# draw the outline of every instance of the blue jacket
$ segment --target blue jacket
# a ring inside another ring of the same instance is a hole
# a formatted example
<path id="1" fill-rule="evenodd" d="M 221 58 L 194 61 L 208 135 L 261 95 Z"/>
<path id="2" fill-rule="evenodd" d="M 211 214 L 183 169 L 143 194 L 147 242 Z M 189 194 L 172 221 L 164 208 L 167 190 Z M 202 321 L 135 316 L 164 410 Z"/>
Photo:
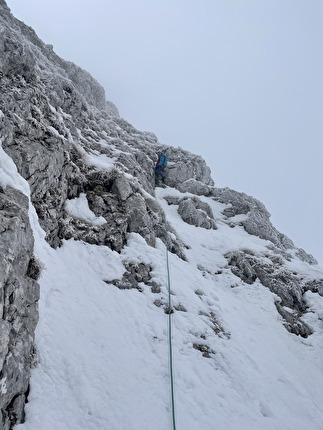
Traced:
<path id="1" fill-rule="evenodd" d="M 165 154 L 163 152 L 158 158 L 158 162 L 157 160 L 156 166 L 162 166 L 167 167 L 167 158 Z"/>

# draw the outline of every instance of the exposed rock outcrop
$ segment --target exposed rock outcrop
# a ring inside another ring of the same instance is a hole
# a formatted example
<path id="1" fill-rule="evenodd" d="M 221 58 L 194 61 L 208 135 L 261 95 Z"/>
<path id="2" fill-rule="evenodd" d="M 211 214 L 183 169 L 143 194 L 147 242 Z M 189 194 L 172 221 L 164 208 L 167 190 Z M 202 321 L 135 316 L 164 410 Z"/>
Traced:
<path id="1" fill-rule="evenodd" d="M 8 430 L 14 424 L 21 421 L 23 417 L 24 405 L 29 389 L 29 381 L 31 368 L 36 364 L 36 353 L 34 343 L 34 332 L 38 319 L 37 302 L 39 298 L 39 287 L 36 281 L 39 273 L 39 267 L 33 256 L 33 246 L 34 242 L 33 235 L 29 222 L 28 211 L 28 198 L 20 192 L 7 186 L 6 189 L 0 188 L 0 232 L 1 236 L 0 247 L 0 295 L 0 331 L 1 335 L 0 348 L 0 405 L 2 416 L 1 429 Z"/>
<path id="2" fill-rule="evenodd" d="M 241 223 L 249 234 L 257 236 L 263 239 L 271 241 L 278 248 L 283 251 L 289 249 L 295 249 L 293 242 L 285 235 L 279 232 L 272 224 L 270 220 L 270 214 L 262 203 L 256 199 L 243 193 L 238 192 L 228 188 L 220 189 L 215 187 L 211 192 L 216 201 L 230 205 L 223 212 L 229 219 L 242 214 L 247 215 L 247 216 Z M 311 264 L 317 264 L 315 258 L 305 252 L 301 248 L 298 252 L 299 258 Z"/>
<path id="3" fill-rule="evenodd" d="M 216 229 L 216 225 L 213 216 L 212 211 L 210 207 L 207 203 L 203 202 L 197 198 L 186 198 L 181 200 L 178 207 L 178 212 L 181 216 L 184 221 L 197 227 L 201 227 L 207 229 Z"/>
<path id="4" fill-rule="evenodd" d="M 267 264 L 264 263 L 264 259 L 244 251 L 236 251 L 227 255 L 229 264 L 233 273 L 248 284 L 252 284 L 258 279 L 263 286 L 268 288 L 280 298 L 276 300 L 276 306 L 278 311 L 284 320 L 286 328 L 291 332 L 301 336 L 306 337 L 312 333 L 311 328 L 302 320 L 302 316 L 307 312 L 307 305 L 304 297 L 304 293 L 309 290 L 319 292 L 323 297 L 322 285 L 323 279 L 318 279 L 310 284 L 304 280 L 302 276 L 287 269 L 284 263 L 284 259 L 275 255 L 267 254 Z"/>
<path id="5" fill-rule="evenodd" d="M 184 193 L 186 192 L 200 196 L 202 195 L 207 196 L 211 194 L 214 188 L 214 187 L 198 180 L 191 178 L 187 180 L 178 184 L 178 190 Z"/>
<path id="6" fill-rule="evenodd" d="M 114 280 L 107 280 L 106 283 L 115 285 L 118 288 L 122 290 L 126 290 L 135 288 L 141 292 L 143 291 L 143 287 L 148 286 L 150 287 L 153 293 L 160 293 L 160 286 L 150 279 L 152 278 L 151 273 L 152 268 L 142 263 L 138 264 L 128 263 L 130 264 L 126 264 L 126 271 L 121 280 L 118 279 Z"/>
<path id="7" fill-rule="evenodd" d="M 180 148 L 170 148 L 163 149 L 169 160 L 167 168 L 167 184 L 172 187 L 182 187 L 185 182 L 189 188 L 189 184 L 195 183 L 197 189 L 197 184 L 205 190 L 208 185 L 213 187 L 214 183 L 211 177 L 211 173 L 210 169 L 206 164 L 202 157 L 193 154 Z M 184 186 L 182 189 L 186 191 Z M 191 185 L 191 191 L 193 186 Z M 199 192 L 202 194 L 200 189 Z"/>

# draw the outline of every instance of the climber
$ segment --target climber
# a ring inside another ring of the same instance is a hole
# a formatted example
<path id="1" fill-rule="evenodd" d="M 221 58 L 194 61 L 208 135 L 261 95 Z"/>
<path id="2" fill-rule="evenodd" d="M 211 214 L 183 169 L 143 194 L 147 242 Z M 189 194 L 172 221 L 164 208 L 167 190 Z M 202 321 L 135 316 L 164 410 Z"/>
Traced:
<path id="1" fill-rule="evenodd" d="M 165 180 L 166 178 L 165 173 L 165 169 L 167 166 L 167 158 L 165 154 L 161 151 L 158 151 L 158 159 L 155 166 L 155 185 L 158 186 L 159 184 L 159 180 L 161 179 L 162 184 L 165 185 Z"/>

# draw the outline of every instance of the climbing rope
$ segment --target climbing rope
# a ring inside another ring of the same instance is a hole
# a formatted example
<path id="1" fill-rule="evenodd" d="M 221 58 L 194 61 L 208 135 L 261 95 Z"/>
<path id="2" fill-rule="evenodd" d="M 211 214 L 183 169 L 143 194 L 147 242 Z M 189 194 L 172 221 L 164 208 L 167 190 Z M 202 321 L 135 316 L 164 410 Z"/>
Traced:
<path id="1" fill-rule="evenodd" d="M 170 278 L 169 262 L 168 255 L 168 234 L 166 217 L 164 212 L 165 235 L 166 243 L 166 261 L 167 267 L 168 289 L 168 309 L 169 341 L 169 351 L 170 373 L 170 378 L 171 398 L 172 418 L 173 430 L 176 430 L 175 412 L 174 389 L 173 366 L 172 340 L 172 331 L 171 308 L 171 301 Z"/>

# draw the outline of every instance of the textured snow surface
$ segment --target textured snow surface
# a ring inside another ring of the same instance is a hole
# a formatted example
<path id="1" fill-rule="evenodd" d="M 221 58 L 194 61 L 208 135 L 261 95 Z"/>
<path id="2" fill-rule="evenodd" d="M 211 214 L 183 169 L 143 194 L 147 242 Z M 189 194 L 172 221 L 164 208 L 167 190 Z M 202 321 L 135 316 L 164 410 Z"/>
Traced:
<path id="1" fill-rule="evenodd" d="M 31 218 L 35 236 L 35 252 L 43 267 L 41 278 L 40 322 L 35 333 L 40 362 L 32 374 L 29 401 L 26 407 L 26 422 L 15 428 L 23 430 L 133 430 L 146 429 L 163 430 L 171 427 L 168 334 L 168 317 L 155 301 L 167 302 L 167 276 L 165 246 L 158 240 L 156 248 L 149 247 L 141 236 L 131 233 L 121 255 L 109 249 L 70 240 L 57 250 L 48 247 L 31 206 Z M 220 214 L 225 206 L 204 197 L 212 208 L 218 229 L 206 230 L 183 223 L 174 205 L 168 205 L 162 197 L 181 195 L 178 191 L 168 188 L 157 190 L 156 197 L 166 211 L 167 218 L 187 246 L 187 263 L 173 254 L 169 254 L 173 306 L 183 309 L 172 314 L 176 417 L 178 429 L 193 430 L 305 430 L 322 430 L 323 414 L 322 398 L 323 376 L 323 297 L 307 292 L 308 303 L 313 312 L 307 314 L 306 320 L 314 329 L 314 334 L 306 339 L 291 334 L 285 329 L 274 305 L 275 295 L 258 283 L 246 285 L 228 269 L 224 254 L 235 249 L 248 249 L 260 255 L 267 250 L 267 242 L 246 233 L 242 227 L 229 228 Z M 152 280 L 161 286 L 160 294 L 152 293 L 151 288 L 142 284 L 142 290 L 120 290 L 110 282 L 123 276 L 124 262 L 149 264 L 152 268 Z M 28 194 L 26 185 L 1 149 L 1 184 L 15 186 Z M 323 274 L 322 270 L 293 259 L 288 265 L 306 276 L 310 270 Z M 209 348 L 210 358 L 204 356 L 193 344 Z M 211 311 L 220 329 L 217 335 L 209 317 Z M 87 213 L 86 205 L 81 202 L 77 207 L 80 214 Z"/>

